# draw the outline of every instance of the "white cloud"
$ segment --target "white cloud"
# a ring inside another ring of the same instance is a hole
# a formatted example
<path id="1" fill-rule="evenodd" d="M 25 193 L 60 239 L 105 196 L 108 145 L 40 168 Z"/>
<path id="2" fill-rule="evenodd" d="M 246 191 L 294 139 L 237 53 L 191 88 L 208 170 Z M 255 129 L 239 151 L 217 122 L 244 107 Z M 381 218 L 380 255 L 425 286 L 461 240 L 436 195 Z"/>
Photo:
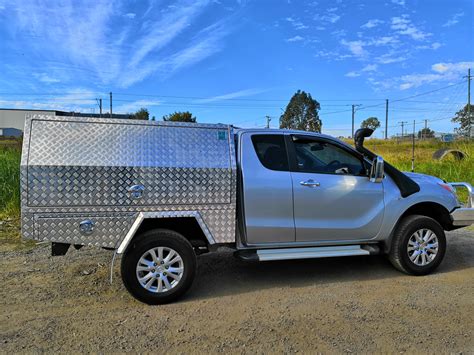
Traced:
<path id="1" fill-rule="evenodd" d="M 389 45 L 394 44 L 399 42 L 399 41 L 396 37 L 392 36 L 385 36 L 381 37 L 372 39 L 369 43 L 370 45 L 381 46 Z"/>
<path id="2" fill-rule="evenodd" d="M 384 23 L 384 21 L 382 20 L 376 19 L 372 19 L 368 21 L 368 22 L 361 26 L 361 28 L 365 28 L 369 29 L 377 26 Z"/>
<path id="3" fill-rule="evenodd" d="M 358 77 L 362 75 L 362 73 L 373 72 L 377 70 L 378 69 L 378 65 L 376 64 L 368 64 L 359 71 L 352 71 L 345 74 L 346 77 Z"/>
<path id="4" fill-rule="evenodd" d="M 199 103 L 207 103 L 226 100 L 231 99 L 236 99 L 236 98 L 252 96 L 261 93 L 268 91 L 266 90 L 255 88 L 251 88 L 253 89 L 247 89 L 225 94 L 212 97 L 204 99 L 199 99 L 194 101 L 194 102 Z"/>
<path id="5" fill-rule="evenodd" d="M 291 24 L 296 30 L 301 30 L 309 28 L 310 27 L 306 25 L 302 23 L 302 22 L 291 17 L 287 17 L 285 20 Z"/>
<path id="6" fill-rule="evenodd" d="M 416 27 L 410 20 L 408 15 L 402 15 L 398 17 L 391 17 L 391 29 L 395 30 L 397 34 L 410 36 L 413 40 L 423 40 L 432 35 L 430 33 L 424 32 Z"/>
<path id="7" fill-rule="evenodd" d="M 352 71 L 347 73 L 344 75 L 347 77 L 359 77 L 361 74 L 355 71 Z"/>
<path id="8" fill-rule="evenodd" d="M 93 110 L 98 109 L 96 102 L 97 97 L 105 96 L 105 94 L 81 88 L 76 88 L 74 89 L 69 89 L 70 93 L 66 95 L 53 95 L 46 97 L 30 99 L 28 98 L 20 100 L 16 100 L 0 99 L 0 106 L 16 108 L 25 108 L 51 110 L 85 112 L 91 112 L 91 108 Z"/>
<path id="9" fill-rule="evenodd" d="M 351 53 L 356 57 L 360 58 L 364 57 L 369 53 L 363 47 L 367 44 L 366 43 L 360 40 L 354 41 L 346 41 L 344 38 L 340 43 L 348 48 Z"/>
<path id="10" fill-rule="evenodd" d="M 453 15 L 447 22 L 442 25 L 444 27 L 450 27 L 458 23 L 461 17 L 462 18 L 464 16 L 464 12 L 460 12 Z"/>
<path id="11" fill-rule="evenodd" d="M 119 105 L 114 108 L 114 112 L 119 113 L 131 113 L 136 111 L 140 109 L 141 108 L 148 108 L 154 106 L 158 106 L 162 104 L 162 102 L 158 100 L 138 100 L 133 102 L 132 102 L 121 105 Z"/>
<path id="12" fill-rule="evenodd" d="M 107 0 L 97 0 L 85 3 L 78 1 L 52 2 L 45 6 L 42 2 L 19 0 L 11 4 L 14 17 L 11 22 L 13 28 L 11 32 L 18 36 L 33 36 L 36 40 L 25 42 L 34 53 L 44 53 L 43 58 L 39 55 L 32 63 L 45 63 L 40 70 L 46 74 L 37 77 L 38 82 L 50 82 L 60 80 L 66 84 L 77 77 L 73 71 L 80 71 L 82 79 L 108 85 L 112 84 L 125 87 L 135 84 L 150 75 L 160 75 L 164 77 L 185 66 L 194 64 L 220 51 L 224 45 L 221 39 L 235 28 L 235 14 L 228 15 L 217 22 L 215 30 L 210 29 L 213 25 L 203 28 L 203 23 L 208 20 L 203 15 L 211 0 L 176 0 L 172 6 L 157 8 L 159 1 L 149 0 L 148 6 L 140 11 L 126 11 L 130 5 L 126 2 L 111 2 Z M 186 40 L 176 40 L 183 35 L 187 36 Z M 139 17 L 140 21 L 129 20 Z M 76 15 L 81 14 L 81 21 Z M 192 24 L 193 30 L 189 30 Z"/>
<path id="13" fill-rule="evenodd" d="M 124 74 L 121 79 L 119 85 L 126 87 L 145 78 L 153 73 L 158 72 L 163 77 L 168 77 L 177 71 L 201 61 L 218 52 L 222 49 L 222 39 L 227 35 L 230 30 L 230 24 L 225 19 L 202 30 L 188 43 L 186 47 L 170 55 L 157 60 L 150 60 Z"/>
<path id="14" fill-rule="evenodd" d="M 426 45 L 417 46 L 416 48 L 419 49 L 430 49 L 435 50 L 441 47 L 442 45 L 441 43 L 437 42 L 433 42 L 433 43 Z"/>
<path id="15" fill-rule="evenodd" d="M 400 6 L 405 6 L 405 0 L 391 0 L 392 2 L 393 3 Z"/>
<path id="16" fill-rule="evenodd" d="M 286 39 L 287 42 L 295 42 L 302 41 L 305 39 L 301 36 L 297 35 L 296 36 Z"/>
<path id="17" fill-rule="evenodd" d="M 318 14 L 314 16 L 314 20 L 320 22 L 333 24 L 337 22 L 338 22 L 341 17 L 340 15 L 335 12 L 339 9 L 336 7 L 332 8 L 328 8 L 324 14 Z"/>
<path id="18" fill-rule="evenodd" d="M 392 50 L 390 50 L 390 51 L 379 56 L 375 58 L 375 62 L 382 64 L 388 64 L 400 62 L 407 60 L 407 57 L 404 55 Z"/>
<path id="19" fill-rule="evenodd" d="M 467 72 L 468 69 L 473 67 L 474 66 L 474 62 L 460 62 L 456 63 L 437 63 L 433 65 L 432 66 L 432 70 L 439 73 L 444 73 L 448 72 L 461 73 Z"/>
<path id="20" fill-rule="evenodd" d="M 474 66 L 474 62 L 459 62 L 457 63 L 437 63 L 432 65 L 431 68 L 434 73 L 427 73 L 413 74 L 405 75 L 399 78 L 400 83 L 399 88 L 403 90 L 420 86 L 426 84 L 438 82 L 446 82 L 460 80 L 462 76 L 470 67 Z"/>
<path id="21" fill-rule="evenodd" d="M 39 80 L 39 81 L 47 84 L 51 84 L 60 82 L 61 80 L 57 78 L 53 77 L 52 77 L 46 73 L 34 73 L 33 76 Z"/>
<path id="22" fill-rule="evenodd" d="M 369 72 L 376 71 L 378 69 L 378 65 L 376 64 L 370 64 L 366 65 L 363 69 L 360 70 L 364 72 Z"/>

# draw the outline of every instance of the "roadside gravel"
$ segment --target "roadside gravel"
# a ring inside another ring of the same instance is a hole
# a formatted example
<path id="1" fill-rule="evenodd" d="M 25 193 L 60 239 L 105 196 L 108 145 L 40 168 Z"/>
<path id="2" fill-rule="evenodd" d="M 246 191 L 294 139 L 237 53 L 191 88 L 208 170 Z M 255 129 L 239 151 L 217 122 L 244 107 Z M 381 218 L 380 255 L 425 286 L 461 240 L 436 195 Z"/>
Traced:
<path id="1" fill-rule="evenodd" d="M 423 277 L 410 277 L 397 272 L 384 257 L 358 257 L 261 263 L 246 263 L 233 258 L 229 249 L 199 257 L 199 270 L 195 283 L 185 298 L 174 304 L 152 307 L 137 302 L 126 292 L 120 280 L 119 267 L 115 267 L 113 285 L 108 283 L 108 270 L 112 253 L 92 248 L 84 248 L 78 251 L 71 249 L 66 256 L 51 258 L 49 247 L 41 246 L 28 251 L 0 251 L 0 352 L 109 352 L 116 351 L 190 353 L 205 352 L 220 353 L 317 352 L 356 353 L 367 352 L 474 353 L 474 231 L 459 230 L 448 234 L 448 251 L 444 262 L 435 274 Z"/>

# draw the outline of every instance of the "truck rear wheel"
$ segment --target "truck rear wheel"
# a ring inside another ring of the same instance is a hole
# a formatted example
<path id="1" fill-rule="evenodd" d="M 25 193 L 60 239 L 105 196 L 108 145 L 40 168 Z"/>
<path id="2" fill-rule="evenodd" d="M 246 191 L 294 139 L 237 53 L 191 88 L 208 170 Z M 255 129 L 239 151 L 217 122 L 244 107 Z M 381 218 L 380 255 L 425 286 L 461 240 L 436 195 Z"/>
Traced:
<path id="1" fill-rule="evenodd" d="M 122 280 L 128 291 L 138 300 L 151 305 L 169 303 L 179 298 L 189 289 L 194 279 L 197 267 L 196 256 L 190 242 L 180 234 L 170 230 L 155 229 L 136 237 L 123 256 L 121 266 Z"/>
<path id="2" fill-rule="evenodd" d="M 394 266 L 399 270 L 405 273 L 413 275 L 425 275 L 430 273 L 436 269 L 442 261 L 444 257 L 446 249 L 446 239 L 444 231 L 440 224 L 433 219 L 425 216 L 417 215 L 412 215 L 403 219 L 398 226 L 393 236 L 391 249 L 389 255 L 389 259 Z"/>

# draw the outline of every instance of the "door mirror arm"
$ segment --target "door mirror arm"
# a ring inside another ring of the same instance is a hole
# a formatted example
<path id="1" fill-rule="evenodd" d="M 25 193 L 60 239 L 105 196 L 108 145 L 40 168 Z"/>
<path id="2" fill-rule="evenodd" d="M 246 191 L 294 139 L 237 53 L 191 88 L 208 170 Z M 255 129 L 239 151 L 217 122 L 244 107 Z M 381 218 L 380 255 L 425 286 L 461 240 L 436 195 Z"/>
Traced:
<path id="1" fill-rule="evenodd" d="M 384 177 L 384 161 L 382 157 L 380 156 L 376 156 L 378 157 L 375 157 L 372 163 L 372 166 L 369 177 L 371 182 L 378 183 L 382 182 Z"/>

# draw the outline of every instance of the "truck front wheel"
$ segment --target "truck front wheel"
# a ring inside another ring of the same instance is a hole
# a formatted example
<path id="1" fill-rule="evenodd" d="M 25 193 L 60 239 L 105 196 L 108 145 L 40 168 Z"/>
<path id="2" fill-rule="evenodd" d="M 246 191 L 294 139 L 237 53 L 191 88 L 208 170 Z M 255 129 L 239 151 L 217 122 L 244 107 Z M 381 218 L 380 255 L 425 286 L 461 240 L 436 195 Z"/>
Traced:
<path id="1" fill-rule="evenodd" d="M 143 302 L 152 305 L 172 302 L 184 294 L 190 287 L 195 276 L 197 263 L 195 254 L 190 242 L 180 234 L 170 230 L 159 229 L 149 231 L 136 237 L 123 256 L 121 266 L 122 279 L 126 288 L 134 297 Z"/>
<path id="2" fill-rule="evenodd" d="M 419 215 L 413 215 L 404 218 L 397 227 L 392 238 L 392 246 L 389 255 L 389 259 L 394 266 L 399 270 L 405 273 L 413 275 L 425 275 L 430 273 L 436 269 L 442 261 L 444 257 L 446 249 L 446 238 L 443 229 L 438 222 L 431 218 Z"/>

